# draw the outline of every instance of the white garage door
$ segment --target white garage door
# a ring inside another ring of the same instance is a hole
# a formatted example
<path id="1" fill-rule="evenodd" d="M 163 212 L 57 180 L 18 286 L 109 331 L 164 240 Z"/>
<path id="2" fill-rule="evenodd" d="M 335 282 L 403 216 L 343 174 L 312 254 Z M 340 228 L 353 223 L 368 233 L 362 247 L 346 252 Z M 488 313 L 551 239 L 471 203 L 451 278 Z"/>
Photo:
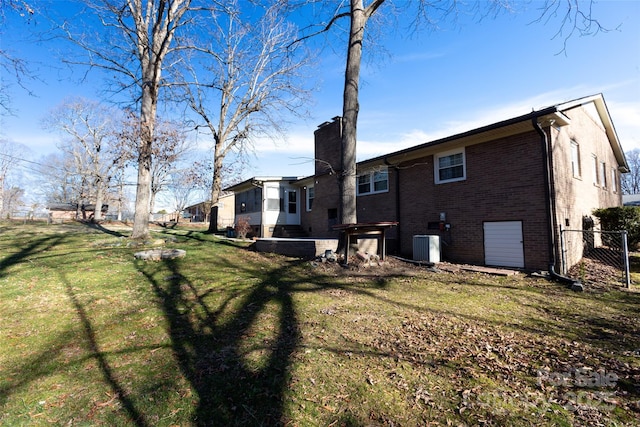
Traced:
<path id="1" fill-rule="evenodd" d="M 522 225 L 522 221 L 504 221 L 500 222 L 484 222 L 484 229 L 485 265 L 500 266 L 520 268 L 524 268 L 524 253 L 523 248 Z"/>

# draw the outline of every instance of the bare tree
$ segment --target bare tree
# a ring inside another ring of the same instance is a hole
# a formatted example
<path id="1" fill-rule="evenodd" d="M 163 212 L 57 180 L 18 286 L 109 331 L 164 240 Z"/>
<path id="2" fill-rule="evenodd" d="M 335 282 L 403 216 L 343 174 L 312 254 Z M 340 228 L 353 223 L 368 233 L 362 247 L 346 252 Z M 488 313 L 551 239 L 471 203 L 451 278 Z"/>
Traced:
<path id="1" fill-rule="evenodd" d="M 4 216 L 11 208 L 13 197 L 16 188 L 15 183 L 12 183 L 11 176 L 14 175 L 19 164 L 20 159 L 25 149 L 21 144 L 17 144 L 6 140 L 0 140 L 0 216 Z"/>
<path id="2" fill-rule="evenodd" d="M 342 163 L 339 175 L 340 195 L 340 205 L 339 220 L 344 224 L 357 222 L 356 197 L 356 153 L 357 125 L 359 109 L 359 91 L 360 69 L 366 28 L 369 21 L 383 5 L 391 5 L 392 1 L 380 0 L 371 0 L 366 4 L 365 0 L 351 0 L 339 4 L 318 31 L 312 31 L 316 26 L 308 27 L 309 33 L 298 37 L 300 41 L 328 31 L 342 18 L 350 18 L 350 28 L 348 36 L 343 105 Z M 563 51 L 566 46 L 566 40 L 576 33 L 581 35 L 592 34 L 605 30 L 598 21 L 592 18 L 591 11 L 594 0 L 545 0 L 540 6 L 538 21 L 548 22 L 554 20 L 561 21 L 556 36 L 564 39 Z M 417 0 L 413 2 L 406 2 L 405 11 L 413 13 L 413 21 L 414 31 L 424 26 L 434 26 L 442 19 L 453 17 L 465 7 L 470 7 L 471 11 L 483 17 L 492 16 L 503 10 L 515 9 L 519 4 L 514 0 L 492 0 L 488 2 L 466 4 L 452 0 Z"/>
<path id="3" fill-rule="evenodd" d="M 156 199 L 159 193 L 164 190 L 171 181 L 171 173 L 179 169 L 179 165 L 192 148 L 184 129 L 177 122 L 157 119 L 152 147 L 152 155 L 150 173 L 151 177 L 150 190 L 150 211 L 153 212 Z M 118 142 L 115 155 L 121 163 L 128 164 L 137 159 L 139 146 L 138 141 L 142 138 L 136 125 L 139 121 L 138 115 L 130 111 L 124 120 L 118 133 Z"/>
<path id="4" fill-rule="evenodd" d="M 85 177 L 77 173 L 73 156 L 66 152 L 61 151 L 46 155 L 39 160 L 37 172 L 39 177 L 40 186 L 36 191 L 46 200 L 47 204 L 71 204 L 80 205 L 87 192 Z"/>
<path id="5" fill-rule="evenodd" d="M 12 213 L 17 209 L 25 206 L 24 197 L 25 193 L 24 189 L 16 186 L 11 186 L 3 190 L 4 194 L 3 200 L 2 213 L 3 217 L 10 218 Z"/>
<path id="6" fill-rule="evenodd" d="M 190 8 L 191 0 L 97 0 L 88 6 L 102 24 L 103 28 L 111 38 L 106 40 L 104 35 L 96 37 L 83 32 L 74 34 L 69 23 L 62 27 L 66 34 L 67 38 L 83 49 L 88 55 L 88 59 L 75 63 L 93 67 L 98 67 L 119 74 L 122 78 L 121 83 L 124 88 L 135 88 L 136 97 L 139 101 L 139 144 L 137 162 L 138 170 L 134 220 L 132 238 L 143 239 L 149 237 L 149 216 L 150 212 L 153 145 L 160 90 L 166 83 L 163 78 L 163 72 L 168 66 L 166 61 L 179 46 L 175 41 L 176 32 L 188 22 L 186 15 Z"/>
<path id="7" fill-rule="evenodd" d="M 621 175 L 621 185 L 622 193 L 627 195 L 640 194 L 640 149 L 634 149 L 625 153 L 630 168 L 630 172 Z"/>
<path id="8" fill-rule="evenodd" d="M 9 114 L 13 111 L 10 106 L 10 97 L 7 89 L 9 86 L 4 76 L 11 75 L 20 86 L 28 91 L 24 81 L 34 77 L 27 65 L 26 61 L 15 54 L 0 44 L 0 75 L 0 112 Z M 0 0 L 0 38 L 2 37 L 2 33 L 6 31 L 6 24 L 7 14 L 16 14 L 28 21 L 34 14 L 34 10 L 28 1 L 22 0 Z"/>
<path id="9" fill-rule="evenodd" d="M 202 178 L 197 169 L 193 168 L 192 164 L 192 168 L 188 168 L 180 170 L 176 170 L 170 174 L 171 181 L 167 187 L 168 193 L 170 194 L 171 204 L 177 215 L 176 219 L 176 223 L 179 222 L 179 218 L 182 211 L 192 202 L 194 197 L 203 187 L 203 183 Z"/>
<path id="10" fill-rule="evenodd" d="M 273 2 L 259 18 L 255 18 L 256 9 L 252 9 L 253 15 L 243 20 L 243 14 L 238 2 L 232 1 L 227 4 L 224 12 L 211 21 L 214 25 L 210 44 L 199 48 L 192 62 L 200 65 L 190 68 L 193 83 L 185 88 L 190 108 L 198 115 L 197 129 L 202 129 L 211 137 L 213 145 L 213 173 L 210 198 L 212 209 L 209 226 L 209 233 L 217 230 L 217 219 L 213 209 L 220 197 L 225 161 L 232 153 L 237 161 L 253 149 L 254 138 L 264 136 L 273 138 L 283 135 L 287 115 L 301 116 L 305 114 L 304 102 L 310 93 L 302 87 L 305 80 L 300 72 L 309 65 L 309 54 L 299 47 L 293 49 L 289 48 L 296 35 L 296 29 L 282 18 L 284 10 L 282 2 Z"/>
<path id="11" fill-rule="evenodd" d="M 114 111 L 106 108 L 99 103 L 81 98 L 76 98 L 65 101 L 53 110 L 50 117 L 46 119 L 44 123 L 47 128 L 57 130 L 69 139 L 59 145 L 60 149 L 68 154 L 74 161 L 75 173 L 87 180 L 91 187 L 95 201 L 94 220 L 98 221 L 102 219 L 102 208 L 104 199 L 117 159 L 113 158 L 110 147 L 113 143 L 114 132 L 113 127 L 113 122 Z"/>

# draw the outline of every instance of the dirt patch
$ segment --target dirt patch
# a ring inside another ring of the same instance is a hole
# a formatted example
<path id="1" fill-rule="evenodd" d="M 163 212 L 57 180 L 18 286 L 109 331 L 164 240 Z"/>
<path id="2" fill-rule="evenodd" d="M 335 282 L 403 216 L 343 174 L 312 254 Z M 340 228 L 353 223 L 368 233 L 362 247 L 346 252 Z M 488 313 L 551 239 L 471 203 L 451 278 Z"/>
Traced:
<path id="1" fill-rule="evenodd" d="M 446 262 L 442 262 L 432 265 L 433 264 L 415 262 L 391 256 L 382 261 L 366 261 L 354 256 L 350 258 L 348 265 L 344 265 L 338 262 L 333 262 L 325 261 L 319 258 L 310 263 L 319 271 L 336 276 L 378 276 L 382 277 L 405 276 L 409 275 L 414 276 L 426 275 L 430 273 L 439 272 L 457 273 L 466 272 L 482 273 L 501 276 L 510 276 L 520 274 L 518 270 L 494 268 L 462 264 L 455 264 Z"/>
<path id="2" fill-rule="evenodd" d="M 309 263 L 320 272 L 335 276 L 377 276 L 386 277 L 408 275 L 418 275 L 436 271 L 433 267 L 409 263 L 392 257 L 388 257 L 384 260 L 378 261 L 364 261 L 354 256 L 350 258 L 347 265 L 338 262 L 334 262 L 315 260 Z"/>

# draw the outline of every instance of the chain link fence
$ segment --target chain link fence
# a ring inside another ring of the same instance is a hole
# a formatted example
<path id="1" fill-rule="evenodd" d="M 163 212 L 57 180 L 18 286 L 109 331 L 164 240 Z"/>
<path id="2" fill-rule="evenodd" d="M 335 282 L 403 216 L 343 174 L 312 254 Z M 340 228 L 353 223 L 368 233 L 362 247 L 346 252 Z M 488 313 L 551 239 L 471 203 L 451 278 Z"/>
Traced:
<path id="1" fill-rule="evenodd" d="M 564 275 L 580 280 L 584 284 L 592 287 L 623 286 L 630 287 L 629 257 L 626 231 L 573 230 L 561 229 L 562 270 Z"/>
<path id="2" fill-rule="evenodd" d="M 46 221 L 49 219 L 49 215 L 47 212 L 28 210 L 14 210 L 10 212 L 4 212 L 0 213 L 0 219 L 4 220 L 21 221 Z"/>

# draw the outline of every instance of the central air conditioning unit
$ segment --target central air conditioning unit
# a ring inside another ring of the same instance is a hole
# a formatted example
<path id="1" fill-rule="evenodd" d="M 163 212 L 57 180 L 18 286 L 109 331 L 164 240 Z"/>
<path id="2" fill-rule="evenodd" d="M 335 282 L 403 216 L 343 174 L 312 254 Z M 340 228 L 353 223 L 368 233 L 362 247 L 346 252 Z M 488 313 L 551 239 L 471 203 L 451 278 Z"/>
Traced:
<path id="1" fill-rule="evenodd" d="M 418 261 L 425 261 L 433 263 L 437 263 L 440 262 L 440 236 L 434 235 L 413 235 L 413 260 Z"/>

